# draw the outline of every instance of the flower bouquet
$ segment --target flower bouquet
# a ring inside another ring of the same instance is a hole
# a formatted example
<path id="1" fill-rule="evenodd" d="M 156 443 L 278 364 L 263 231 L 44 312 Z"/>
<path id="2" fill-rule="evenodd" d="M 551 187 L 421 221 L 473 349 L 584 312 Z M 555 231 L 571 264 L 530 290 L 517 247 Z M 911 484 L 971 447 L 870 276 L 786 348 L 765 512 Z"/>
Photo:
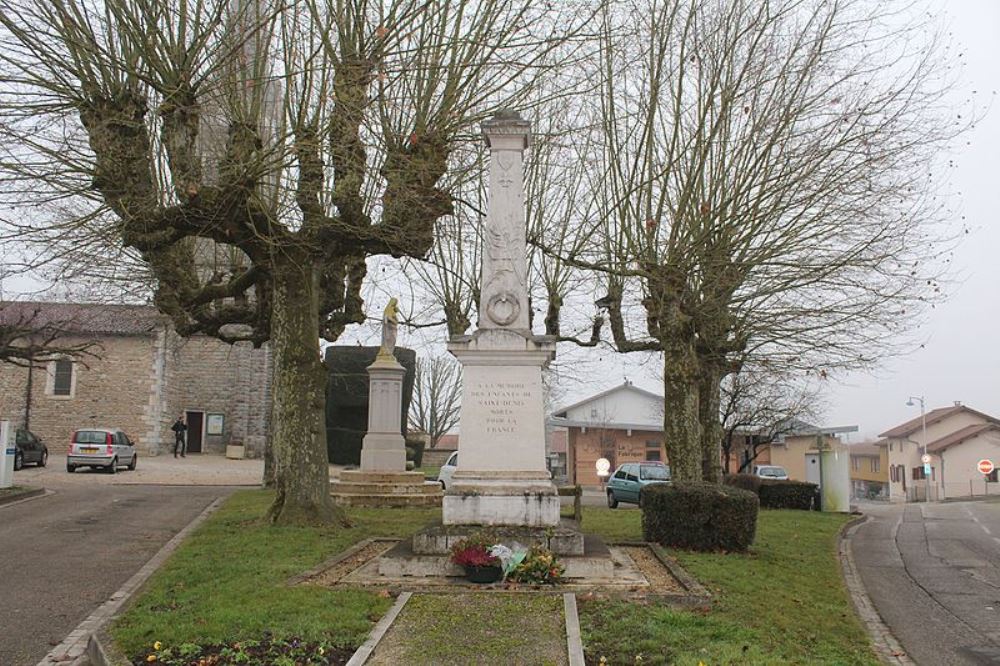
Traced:
<path id="1" fill-rule="evenodd" d="M 455 544 L 452 548 L 451 561 L 465 569 L 468 580 L 475 583 L 493 583 L 502 579 L 504 573 L 501 558 L 491 552 L 496 547 L 489 535 L 483 533 L 475 533 Z"/>
<path id="2" fill-rule="evenodd" d="M 508 574 L 507 579 L 513 582 L 525 584 L 548 584 L 552 585 L 562 582 L 562 578 L 565 568 L 558 560 L 555 554 L 542 546 L 533 546 L 519 563 Z"/>

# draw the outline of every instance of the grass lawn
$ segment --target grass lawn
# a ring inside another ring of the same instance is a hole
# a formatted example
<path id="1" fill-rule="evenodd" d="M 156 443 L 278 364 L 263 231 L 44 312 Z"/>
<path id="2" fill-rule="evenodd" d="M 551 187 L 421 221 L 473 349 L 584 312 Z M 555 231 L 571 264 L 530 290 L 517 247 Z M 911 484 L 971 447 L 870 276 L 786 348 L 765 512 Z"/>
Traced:
<path id="1" fill-rule="evenodd" d="M 129 656 L 158 641 L 171 646 L 187 643 L 208 644 L 260 638 L 268 630 L 277 638 L 294 636 L 353 648 L 364 642 L 373 623 L 390 607 L 392 600 L 369 592 L 285 586 L 286 579 L 311 568 L 332 555 L 370 536 L 401 536 L 411 534 L 440 515 L 438 509 L 351 509 L 350 514 L 356 525 L 348 529 L 318 529 L 270 526 L 259 521 L 271 501 L 271 492 L 255 490 L 236 493 L 185 542 L 149 582 L 143 595 L 113 626 L 112 635 Z"/>
<path id="2" fill-rule="evenodd" d="M 790 511 L 761 511 L 753 552 L 745 555 L 674 553 L 680 562 L 717 596 L 709 612 L 675 611 L 657 604 L 584 597 L 580 599 L 581 624 L 589 663 L 597 663 L 603 655 L 609 664 L 655 663 L 699 664 L 772 664 L 776 663 L 877 664 L 865 633 L 854 614 L 841 581 L 835 554 L 835 537 L 846 516 Z M 369 536 L 407 536 L 441 515 L 438 509 L 351 510 L 355 526 L 349 529 L 279 528 L 259 522 L 271 499 L 271 492 L 255 490 L 238 492 L 176 551 L 167 564 L 151 578 L 141 598 L 113 625 L 111 632 L 126 654 L 135 655 L 160 640 L 165 646 L 200 645 L 259 639 L 268 631 L 276 640 L 291 637 L 349 648 L 362 644 L 375 621 L 385 613 L 393 600 L 372 592 L 285 585 L 286 580 Z M 463 625 L 434 619 L 474 615 L 480 605 L 451 607 L 447 596 L 414 600 L 412 621 L 431 623 L 412 635 L 418 643 L 443 632 L 457 641 L 446 649 L 466 650 L 470 642 Z M 583 527 L 612 541 L 641 539 L 640 512 L 584 507 Z M 471 626 L 486 627 L 493 603 L 535 603 L 534 598 L 497 597 L 482 607 L 483 621 L 473 621 Z M 476 641 L 498 654 L 506 649 L 506 633 L 516 637 L 524 632 L 506 631 Z M 541 618 L 539 626 L 562 615 L 514 608 L 500 617 Z"/>
<path id="3" fill-rule="evenodd" d="M 518 593 L 486 593 L 415 594 L 409 601 L 376 650 L 369 664 L 376 666 L 414 665 L 433 664 L 437 665 L 510 664 L 561 665 L 567 662 L 563 601 L 561 595 Z"/>
<path id="4" fill-rule="evenodd" d="M 416 468 L 415 471 L 422 472 L 426 477 L 436 479 L 438 475 L 440 470 L 440 466 L 421 466 L 423 467 Z"/>
<path id="5" fill-rule="evenodd" d="M 749 555 L 731 555 L 673 552 L 680 563 L 715 594 L 712 610 L 702 613 L 672 610 L 660 606 L 587 598 L 580 600 L 580 617 L 588 663 L 597 663 L 603 655 L 609 664 L 749 664 L 802 663 L 827 664 L 879 664 L 863 628 L 857 618 L 842 583 L 836 556 L 836 535 L 849 516 L 813 512 L 761 510 L 756 540 Z M 584 507 L 583 530 L 600 533 L 607 540 L 641 540 L 640 512 Z"/>

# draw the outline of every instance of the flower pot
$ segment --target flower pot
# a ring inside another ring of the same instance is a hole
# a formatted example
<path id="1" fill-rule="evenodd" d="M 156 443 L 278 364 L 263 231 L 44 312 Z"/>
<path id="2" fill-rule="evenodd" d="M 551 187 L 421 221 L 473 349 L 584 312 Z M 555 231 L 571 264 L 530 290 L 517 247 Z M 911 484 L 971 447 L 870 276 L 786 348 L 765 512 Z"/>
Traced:
<path id="1" fill-rule="evenodd" d="M 502 579 L 503 572 L 501 567 L 497 566 L 487 566 L 483 567 L 477 566 L 465 566 L 466 578 L 471 582 L 479 584 L 488 584 L 497 582 Z"/>

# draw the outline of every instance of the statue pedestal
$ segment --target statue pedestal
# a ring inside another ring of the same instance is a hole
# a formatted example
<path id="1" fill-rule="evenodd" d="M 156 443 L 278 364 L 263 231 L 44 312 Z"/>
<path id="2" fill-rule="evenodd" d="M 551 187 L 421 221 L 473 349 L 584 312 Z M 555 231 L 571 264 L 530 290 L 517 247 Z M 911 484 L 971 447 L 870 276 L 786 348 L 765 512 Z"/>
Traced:
<path id="1" fill-rule="evenodd" d="M 546 467 L 542 370 L 555 354 L 555 342 L 548 338 L 531 336 L 513 329 L 479 329 L 474 335 L 454 338 L 448 348 L 463 365 L 463 389 L 458 467 L 443 501 L 443 524 L 448 525 L 496 525 L 550 527 L 559 525 L 560 500 Z"/>
<path id="2" fill-rule="evenodd" d="M 360 462 L 361 470 L 367 472 L 406 472 L 405 440 L 401 433 L 402 388 L 405 370 L 393 356 L 379 355 L 373 364 L 368 367 L 370 392 L 368 430 L 363 440 Z"/>

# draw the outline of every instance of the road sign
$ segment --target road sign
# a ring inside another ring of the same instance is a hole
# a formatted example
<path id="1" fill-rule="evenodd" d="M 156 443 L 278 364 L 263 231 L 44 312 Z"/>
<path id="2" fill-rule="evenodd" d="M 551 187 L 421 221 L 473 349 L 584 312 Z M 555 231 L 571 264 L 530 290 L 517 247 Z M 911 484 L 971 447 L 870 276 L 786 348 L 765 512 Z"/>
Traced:
<path id="1" fill-rule="evenodd" d="M 922 463 L 926 465 L 927 464 L 931 462 L 931 456 L 928 454 L 923 454 L 921 458 Z"/>
<path id="2" fill-rule="evenodd" d="M 931 466 L 929 463 L 925 463 L 923 467 L 924 469 L 924 474 L 925 478 L 929 478 L 931 474 Z"/>
<path id="3" fill-rule="evenodd" d="M 985 475 L 991 474 L 994 470 L 994 464 L 989 459 L 983 459 L 978 462 L 977 467 L 979 472 Z"/>

